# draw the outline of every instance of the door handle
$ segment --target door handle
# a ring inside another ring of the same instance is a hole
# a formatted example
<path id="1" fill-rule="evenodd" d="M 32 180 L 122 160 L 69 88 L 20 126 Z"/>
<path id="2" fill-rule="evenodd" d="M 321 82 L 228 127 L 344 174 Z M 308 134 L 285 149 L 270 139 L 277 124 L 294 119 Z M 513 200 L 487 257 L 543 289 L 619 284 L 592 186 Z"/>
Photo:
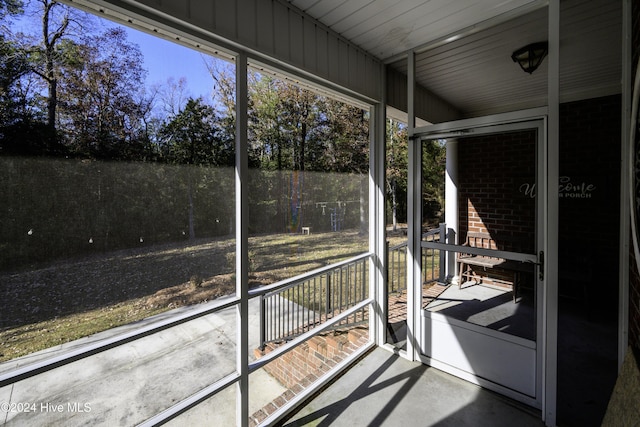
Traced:
<path id="1" fill-rule="evenodd" d="M 527 261 L 531 264 L 538 266 L 539 270 L 539 280 L 542 281 L 544 280 L 544 263 L 545 259 L 544 255 L 544 251 L 539 251 L 538 257 L 538 261 L 537 262 L 533 261 Z"/>

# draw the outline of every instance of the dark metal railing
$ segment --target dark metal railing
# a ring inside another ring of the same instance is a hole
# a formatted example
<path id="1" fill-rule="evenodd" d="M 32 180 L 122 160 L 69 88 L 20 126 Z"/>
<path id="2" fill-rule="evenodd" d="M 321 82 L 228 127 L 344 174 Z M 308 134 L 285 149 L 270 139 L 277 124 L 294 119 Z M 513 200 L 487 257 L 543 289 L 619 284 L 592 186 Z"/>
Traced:
<path id="1" fill-rule="evenodd" d="M 407 249 L 407 243 L 406 241 L 399 244 L 387 248 L 387 261 L 385 264 L 387 267 L 387 285 L 388 293 L 400 293 L 406 289 L 406 273 L 407 267 L 406 263 Z"/>
<path id="2" fill-rule="evenodd" d="M 387 261 L 385 264 L 387 267 L 387 286 L 388 293 L 399 293 L 406 290 L 407 284 L 406 276 L 407 266 L 406 256 L 407 252 L 407 242 L 405 242 L 389 247 L 387 251 Z M 433 282 L 445 282 L 445 269 L 440 267 L 444 265 L 444 251 L 427 248 L 422 248 L 421 255 L 421 272 L 423 284 L 427 284 Z M 441 224 L 439 228 L 432 229 L 422 234 L 422 241 L 427 242 L 442 242 L 445 237 L 445 232 L 446 228 L 445 224 Z"/>
<path id="3" fill-rule="evenodd" d="M 421 262 L 421 272 L 423 285 L 435 282 L 445 283 L 445 252 L 441 250 L 434 250 L 436 249 L 422 247 L 421 252 L 422 259 Z M 446 239 L 446 226 L 443 222 L 438 228 L 430 230 L 422 235 L 422 242 L 440 242 L 444 243 Z"/>
<path id="4" fill-rule="evenodd" d="M 260 348 L 264 349 L 265 345 L 270 342 L 287 341 L 308 331 L 368 298 L 369 280 L 369 253 L 298 276 L 252 292 L 260 295 Z M 387 249 L 387 293 L 399 293 L 406 289 L 406 266 L 407 241 Z M 444 251 L 427 248 L 422 248 L 422 276 L 423 284 L 439 281 L 444 282 L 444 268 L 439 267 L 444 263 Z M 442 223 L 439 228 L 430 230 L 422 235 L 422 242 L 444 241 L 446 227 Z M 366 309 L 361 309 L 337 325 L 342 326 L 359 323 L 366 320 Z"/>
<path id="5" fill-rule="evenodd" d="M 364 255 L 319 269 L 294 278 L 270 286 L 267 292 L 260 293 L 260 306 L 261 314 L 260 336 L 261 350 L 269 342 L 286 341 L 304 333 L 363 301 L 368 298 L 369 280 L 369 253 Z M 366 309 L 362 309 L 349 316 L 336 326 L 360 323 L 366 319 Z"/>

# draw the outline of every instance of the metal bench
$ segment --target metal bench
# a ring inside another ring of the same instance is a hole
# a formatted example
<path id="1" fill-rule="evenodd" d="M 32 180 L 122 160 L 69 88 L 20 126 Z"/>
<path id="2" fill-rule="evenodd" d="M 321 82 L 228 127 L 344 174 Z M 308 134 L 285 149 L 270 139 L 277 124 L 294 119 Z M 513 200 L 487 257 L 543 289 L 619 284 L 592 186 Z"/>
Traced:
<path id="1" fill-rule="evenodd" d="M 490 277 L 491 281 L 496 284 L 510 286 L 513 293 L 513 302 L 517 301 L 518 293 L 521 280 L 520 273 L 525 272 L 532 271 L 532 267 L 527 264 L 502 258 L 485 255 L 480 255 L 460 253 L 457 260 L 459 264 L 459 277 L 458 284 L 459 288 L 467 281 L 472 280 L 479 284 L 483 282 L 484 276 L 478 275 L 473 267 L 480 267 L 484 272 L 488 272 L 493 269 L 499 269 L 504 272 L 503 277 Z M 493 250 L 498 250 L 496 242 L 489 233 L 475 232 L 468 232 L 465 242 L 463 246 Z M 524 241 L 520 239 L 508 238 L 503 238 L 498 241 L 505 241 L 509 243 L 509 247 L 499 249 L 517 252 L 522 252 L 524 245 Z"/>

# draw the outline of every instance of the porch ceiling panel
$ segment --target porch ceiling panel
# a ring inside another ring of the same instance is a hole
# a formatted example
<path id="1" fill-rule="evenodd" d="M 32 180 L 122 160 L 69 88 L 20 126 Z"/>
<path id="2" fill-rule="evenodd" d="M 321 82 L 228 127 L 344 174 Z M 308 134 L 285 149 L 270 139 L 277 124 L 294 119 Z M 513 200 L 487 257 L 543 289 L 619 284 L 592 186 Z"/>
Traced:
<path id="1" fill-rule="evenodd" d="M 603 0 L 584 2 L 577 0 L 561 2 L 561 32 L 560 85 L 561 101 L 569 101 L 591 97 L 621 93 L 622 83 L 622 2 Z M 590 8 L 585 7 L 586 2 Z"/>
<path id="2" fill-rule="evenodd" d="M 530 43 L 547 40 L 547 9 L 542 2 L 530 0 L 487 0 L 482 2 L 471 0 L 409 0 L 398 2 L 383 0 L 288 0 L 295 6 L 405 75 L 406 63 L 403 53 L 416 49 L 416 82 L 468 117 L 542 106 L 547 104 L 547 60 L 530 76 L 509 59 L 513 51 Z M 613 94 L 621 92 L 621 46 L 622 2 L 607 0 L 562 0 L 561 5 L 561 62 L 560 89 L 562 102 Z"/>
<path id="3" fill-rule="evenodd" d="M 539 0 L 487 0 L 480 2 L 472 0 L 404 0 L 400 2 L 384 0 L 289 0 L 292 4 L 315 18 L 344 37 L 381 59 L 385 59 L 482 22 L 527 6 L 538 4 Z"/>
<path id="4" fill-rule="evenodd" d="M 532 13 L 436 47 L 416 56 L 416 77 L 419 84 L 424 86 L 453 105 L 466 117 L 542 106 L 546 104 L 547 85 L 547 65 L 545 60 L 536 72 L 530 75 L 524 72 L 510 58 L 512 52 L 518 48 L 533 42 L 543 41 L 547 40 L 547 9 L 540 9 Z M 393 65 L 406 74 L 406 61 L 398 61 Z"/>
<path id="5" fill-rule="evenodd" d="M 548 40 L 546 0 L 241 0 L 217 0 L 213 6 L 206 0 L 63 0 L 102 13 L 152 32 L 161 31 L 169 37 L 195 40 L 197 46 L 221 44 L 230 51 L 237 45 L 295 67 L 313 76 L 374 100 L 381 97 L 379 79 L 383 63 L 400 73 L 406 73 L 406 53 L 411 50 L 417 52 L 416 80 L 426 97 L 435 96 L 443 117 L 454 111 L 468 117 L 547 105 L 547 60 L 530 76 L 509 59 L 513 51 L 529 43 Z M 622 55 L 621 48 L 622 2 L 609 0 L 561 0 L 561 19 L 560 89 L 562 102 L 621 93 Z M 422 119 L 437 121 L 436 116 Z"/>

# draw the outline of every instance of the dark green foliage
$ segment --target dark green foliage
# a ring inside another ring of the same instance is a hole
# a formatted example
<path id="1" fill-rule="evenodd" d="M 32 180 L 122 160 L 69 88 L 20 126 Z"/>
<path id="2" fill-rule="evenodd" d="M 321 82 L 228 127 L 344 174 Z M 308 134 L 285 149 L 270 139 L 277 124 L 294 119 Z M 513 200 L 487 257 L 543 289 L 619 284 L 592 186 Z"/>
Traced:
<path id="1" fill-rule="evenodd" d="M 357 107 L 333 100 L 282 80 L 277 80 L 269 76 L 253 75 L 250 90 L 249 115 L 249 134 L 252 152 L 262 169 L 274 170 L 324 171 L 352 173 L 356 172 L 361 173 L 368 171 L 369 137 L 368 113 Z"/>
<path id="2" fill-rule="evenodd" d="M 213 107 L 204 104 L 203 100 L 190 98 L 183 109 L 167 123 L 163 126 L 160 132 L 162 142 L 160 148 L 163 159 L 171 163 L 195 165 L 207 165 L 234 166 L 234 150 L 233 145 L 223 142 L 230 140 L 221 136 L 222 130 L 218 128 L 218 123 Z"/>
<path id="3" fill-rule="evenodd" d="M 142 67 L 142 54 L 137 47 L 127 42 L 124 30 L 115 28 L 95 36 L 86 37 L 82 44 L 67 42 L 64 50 L 70 57 L 66 62 L 65 73 L 59 84 L 59 129 L 64 132 L 66 144 L 76 157 L 116 160 L 150 160 L 154 155 L 144 123 L 149 110 L 150 101 L 145 98 L 143 89 L 146 72 Z"/>
<path id="4" fill-rule="evenodd" d="M 23 0 L 0 0 L 0 18 L 2 18 L 6 15 L 16 15 L 22 13 L 23 9 Z"/>
<path id="5" fill-rule="evenodd" d="M 5 156 L 62 156 L 67 152 L 66 147 L 59 143 L 52 129 L 43 122 L 29 117 L 23 117 L 8 124 L 6 123 L 0 127 L 0 155 Z"/>

